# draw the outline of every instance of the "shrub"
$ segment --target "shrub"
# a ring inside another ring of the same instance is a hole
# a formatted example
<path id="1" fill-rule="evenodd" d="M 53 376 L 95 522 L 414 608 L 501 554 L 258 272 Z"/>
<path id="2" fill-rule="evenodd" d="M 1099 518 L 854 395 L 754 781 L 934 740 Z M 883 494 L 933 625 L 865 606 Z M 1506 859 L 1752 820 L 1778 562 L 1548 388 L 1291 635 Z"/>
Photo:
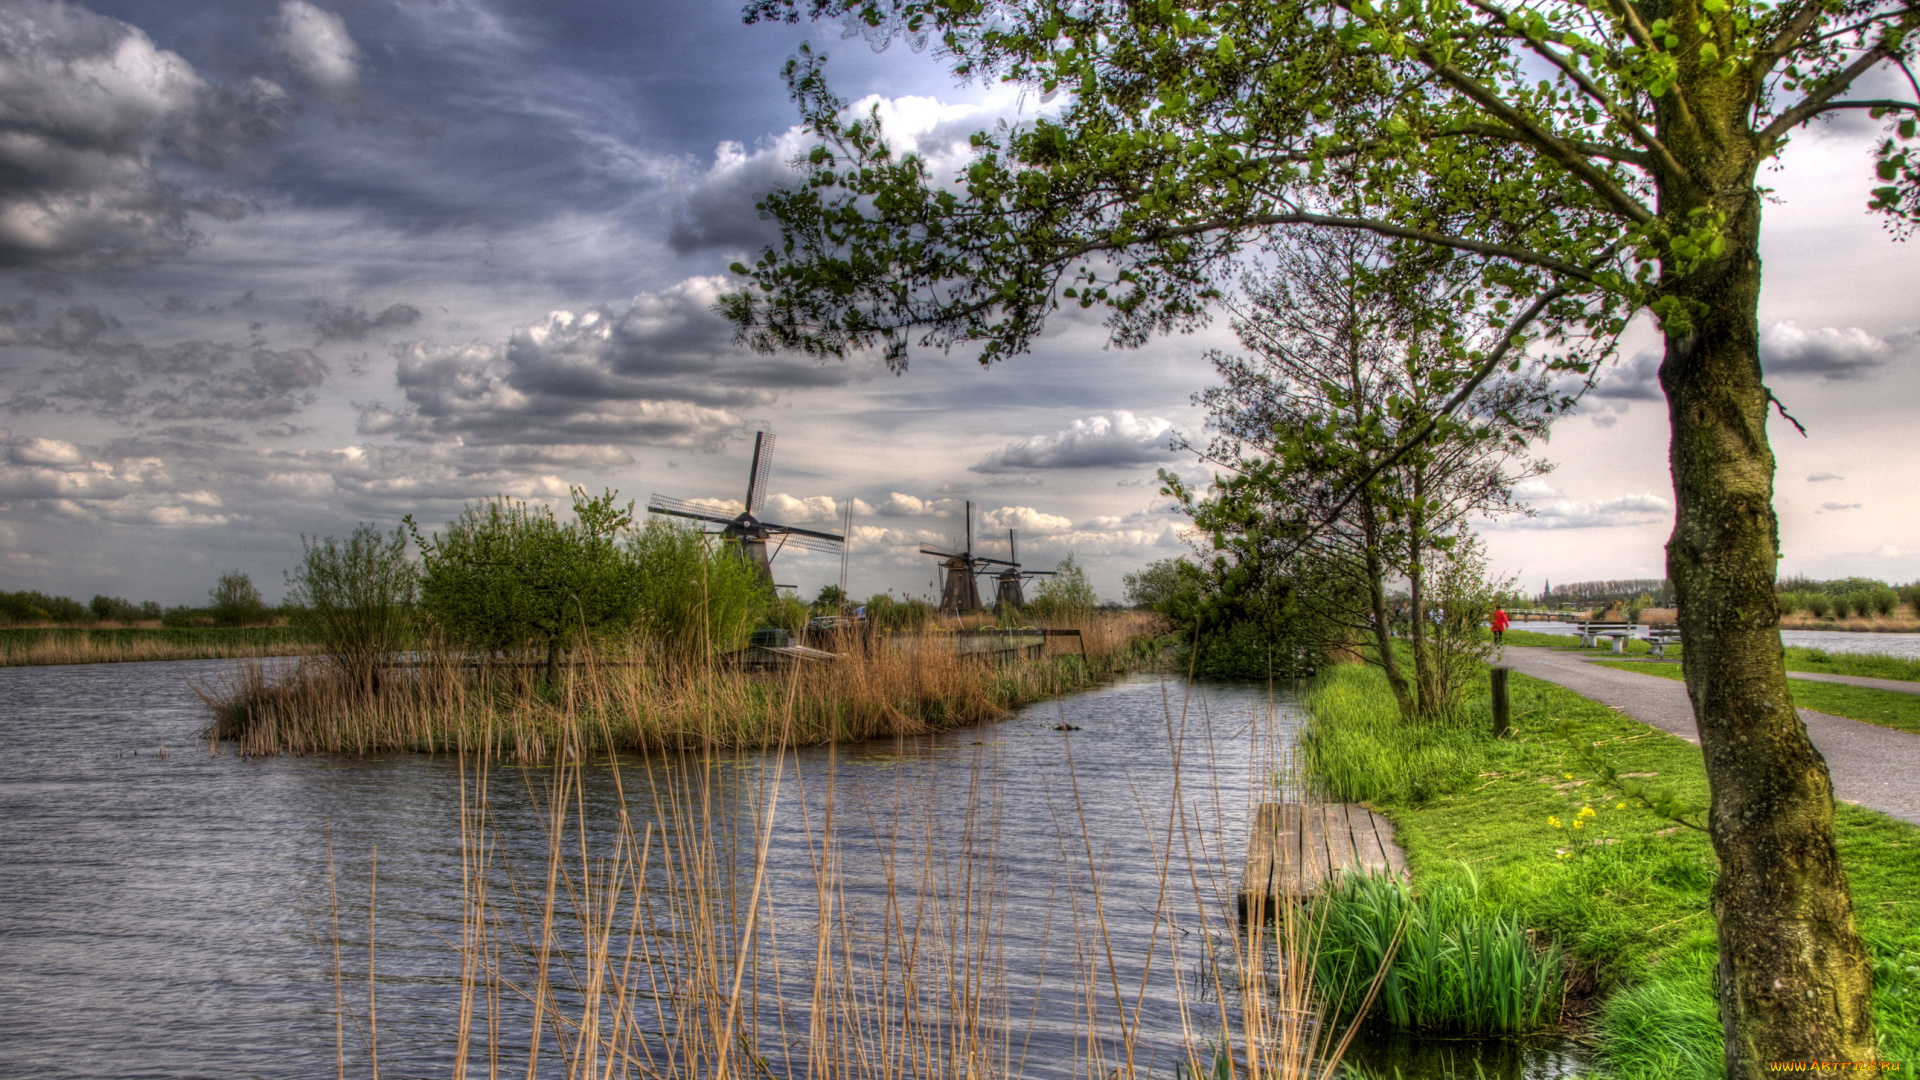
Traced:
<path id="1" fill-rule="evenodd" d="M 1868 595 L 1873 611 L 1883 617 L 1890 616 L 1898 605 L 1900 599 L 1893 589 L 1889 588 L 1875 589 Z"/>
<path id="2" fill-rule="evenodd" d="M 139 605 L 121 598 L 95 595 L 87 605 L 88 611 L 93 618 L 104 621 L 130 622 L 159 617 L 161 613 L 158 603 L 149 601 Z"/>
<path id="3" fill-rule="evenodd" d="M 491 651 L 535 647 L 544 651 L 549 680 L 555 673 L 562 650 L 585 637 L 632 623 L 641 576 L 629 551 L 618 544 L 618 535 L 632 525 L 632 509 L 617 507 L 613 491 L 593 498 L 573 488 L 574 521 L 562 526 L 549 508 L 503 497 L 467 507 L 442 535 L 422 536 L 409 515 L 404 523 L 422 552 L 421 605 L 436 627 L 453 643 Z"/>
<path id="4" fill-rule="evenodd" d="M 302 536 L 303 556 L 299 569 L 287 573 L 288 603 L 301 608 L 297 619 L 311 630 L 319 647 L 359 685 L 373 686 L 379 668 L 393 652 L 403 647 L 409 636 L 418 586 L 418 573 L 406 557 L 406 534 L 397 528 L 389 538 L 370 524 L 360 524 L 343 543 L 332 538 L 310 539 Z"/>
<path id="5" fill-rule="evenodd" d="M 0 619 L 10 622 L 85 622 L 92 618 L 86 606 L 65 596 L 52 596 L 36 591 L 22 591 L 10 593 L 0 593 Z"/>
<path id="6" fill-rule="evenodd" d="M 1828 618 L 1833 612 L 1834 606 L 1832 600 L 1823 593 L 1808 593 L 1807 597 L 1806 608 L 1811 615 L 1821 618 Z"/>
<path id="7" fill-rule="evenodd" d="M 268 620 L 269 611 L 260 594 L 245 572 L 231 571 L 221 575 L 214 589 L 210 590 L 207 612 L 218 626 L 238 626 L 262 623 Z"/>
<path id="8" fill-rule="evenodd" d="M 871 596 L 864 605 L 867 619 L 876 627 L 883 630 L 912 630 L 923 629 L 939 621 L 937 610 L 926 601 L 914 598 L 895 598 L 889 592 Z"/>
<path id="9" fill-rule="evenodd" d="M 1074 555 L 1070 554 L 1056 566 L 1053 575 L 1045 578 L 1039 583 L 1036 597 L 1030 606 L 1033 614 L 1041 618 L 1064 622 L 1082 622 L 1091 617 L 1098 604 L 1098 599 L 1082 568 L 1078 565 Z"/>
<path id="10" fill-rule="evenodd" d="M 655 647 L 675 661 L 697 662 L 714 653 L 741 648 L 765 612 L 770 599 L 759 570 L 740 557 L 739 549 L 716 546 L 701 529 L 657 519 L 649 521 L 629 542 L 628 552 L 638 583 L 634 619 L 636 628 Z"/>

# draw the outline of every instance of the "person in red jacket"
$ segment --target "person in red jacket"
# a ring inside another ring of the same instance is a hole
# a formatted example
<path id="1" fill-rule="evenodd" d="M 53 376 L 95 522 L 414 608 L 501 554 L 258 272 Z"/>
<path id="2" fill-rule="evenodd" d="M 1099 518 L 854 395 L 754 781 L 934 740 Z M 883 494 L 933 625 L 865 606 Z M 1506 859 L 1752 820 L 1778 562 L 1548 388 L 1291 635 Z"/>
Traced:
<path id="1" fill-rule="evenodd" d="M 1509 617 L 1502 606 L 1497 606 L 1491 620 L 1491 627 L 1494 641 L 1497 646 L 1503 643 L 1503 635 L 1509 625 Z"/>

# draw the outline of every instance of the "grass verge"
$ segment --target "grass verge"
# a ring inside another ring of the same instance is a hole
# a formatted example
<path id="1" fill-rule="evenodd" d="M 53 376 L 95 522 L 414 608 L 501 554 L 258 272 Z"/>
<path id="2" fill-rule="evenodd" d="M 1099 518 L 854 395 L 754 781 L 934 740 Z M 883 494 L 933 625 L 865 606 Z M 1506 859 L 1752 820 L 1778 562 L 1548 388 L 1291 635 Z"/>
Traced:
<path id="1" fill-rule="evenodd" d="M 1789 686 L 1796 706 L 1920 735 L 1920 694 L 1789 678 Z M 1640 662 L 1617 662 L 1597 661 L 1602 666 L 1676 680 L 1683 678 L 1679 665 Z"/>
<path id="2" fill-rule="evenodd" d="M 1676 827 L 1598 788 L 1558 730 L 1563 721 L 1573 739 L 1589 744 L 1618 769 L 1670 787 L 1686 801 L 1705 802 L 1706 782 L 1699 749 L 1556 686 L 1515 673 L 1511 684 L 1515 717 L 1511 739 L 1491 740 L 1483 688 L 1442 758 L 1395 750 L 1392 699 L 1378 673 L 1357 665 L 1329 670 L 1314 699 L 1305 764 L 1313 776 L 1330 757 L 1339 757 L 1348 797 L 1367 797 L 1394 820 L 1419 891 L 1477 886 L 1474 896 L 1486 917 L 1508 916 L 1559 944 L 1569 961 L 1561 1022 L 1595 1039 L 1608 1070 L 1619 1079 L 1717 1077 L 1724 1074 L 1713 974 L 1718 949 L 1707 900 L 1716 865 L 1705 835 Z M 1851 880 L 1860 927 L 1876 963 L 1875 1010 L 1883 1058 L 1910 1061 L 1920 1058 L 1920 965 L 1920 829 L 1871 811 L 1843 805 L 1836 808 L 1839 850 Z M 1367 729 L 1379 768 L 1343 757 L 1367 744 L 1337 734 L 1350 727 Z M 1399 724 L 1411 748 L 1425 735 Z M 1409 768 L 1399 758 L 1425 761 Z"/>
<path id="3" fill-rule="evenodd" d="M 250 658 L 302 655 L 316 651 L 304 632 L 296 627 L 194 628 L 138 628 L 92 629 L 48 627 L 22 628 L 0 628 L 0 666 L 50 665 L 164 660 Z"/>
<path id="4" fill-rule="evenodd" d="M 1794 671 L 1910 681 L 1920 681 L 1920 660 L 1883 653 L 1850 653 L 1803 646 L 1788 646 L 1784 648 L 1786 670 Z M 1594 654 L 1612 653 L 1612 644 L 1610 640 L 1593 648 L 1584 648 L 1573 635 L 1511 629 L 1505 633 L 1506 644 L 1531 647 L 1543 647 Z M 1646 641 L 1630 640 L 1625 643 L 1624 655 L 1646 655 L 1650 650 Z M 1682 655 L 1682 645 L 1669 644 L 1666 651 L 1667 657 L 1676 658 Z"/>

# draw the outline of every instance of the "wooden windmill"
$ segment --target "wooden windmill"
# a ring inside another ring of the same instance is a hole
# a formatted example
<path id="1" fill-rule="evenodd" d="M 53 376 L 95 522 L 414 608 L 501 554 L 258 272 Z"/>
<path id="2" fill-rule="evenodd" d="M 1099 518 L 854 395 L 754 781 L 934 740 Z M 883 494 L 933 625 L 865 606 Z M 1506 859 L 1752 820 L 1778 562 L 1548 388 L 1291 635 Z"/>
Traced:
<path id="1" fill-rule="evenodd" d="M 744 511 L 734 518 L 717 516 L 698 504 L 654 494 L 647 505 L 648 512 L 723 525 L 719 533 L 724 543 L 736 545 L 740 555 L 755 567 L 769 590 L 780 587 L 773 582 L 771 562 L 789 542 L 800 548 L 831 554 L 840 552 L 845 542 L 845 536 L 763 521 L 759 516 L 768 488 L 775 435 L 761 430 L 756 436 Z"/>
<path id="2" fill-rule="evenodd" d="M 1001 564 L 1003 568 L 993 574 L 996 584 L 996 598 L 994 606 L 998 610 L 1010 607 L 1020 608 L 1025 606 L 1023 582 L 1034 577 L 1052 575 L 1056 571 L 1046 570 L 1022 570 L 1017 554 L 1017 531 L 1009 528 L 1009 548 L 1010 560 Z M 1000 562 L 997 560 L 980 560 L 984 562 Z"/>
<path id="3" fill-rule="evenodd" d="M 923 547 L 920 552 L 939 558 L 942 575 L 940 613 L 950 615 L 965 614 L 983 609 L 975 576 L 985 571 L 982 564 L 1002 562 L 975 556 L 972 552 L 973 537 L 972 518 L 974 504 L 968 500 L 965 504 L 965 545 L 960 552 L 949 552 Z"/>

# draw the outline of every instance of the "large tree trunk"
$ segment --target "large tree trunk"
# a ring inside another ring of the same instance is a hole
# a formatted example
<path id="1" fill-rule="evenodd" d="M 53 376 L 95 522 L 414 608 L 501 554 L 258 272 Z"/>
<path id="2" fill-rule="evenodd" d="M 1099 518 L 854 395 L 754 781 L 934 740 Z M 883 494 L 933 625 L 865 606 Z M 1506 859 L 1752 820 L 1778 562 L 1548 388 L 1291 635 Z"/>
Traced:
<path id="1" fill-rule="evenodd" d="M 1827 767 L 1792 704 L 1783 666 L 1776 597 L 1777 522 L 1772 505 L 1774 463 L 1766 433 L 1769 400 L 1758 359 L 1759 199 L 1748 178 L 1744 200 L 1733 176 L 1720 189 L 1731 189 L 1726 258 L 1681 280 L 1676 291 L 1692 304 L 1688 320 L 1670 318 L 1660 378 L 1670 407 L 1670 460 L 1678 510 L 1666 557 L 1684 637 L 1683 664 L 1711 787 L 1710 834 L 1721 867 L 1711 897 L 1720 943 L 1719 982 L 1729 1078 L 1765 1077 L 1769 1060 L 1862 1061 L 1876 1057 L 1870 1014 L 1871 964 L 1855 925 L 1848 884 L 1836 852 L 1832 785 Z M 1717 163 L 1703 150 L 1698 172 L 1711 175 Z"/>

